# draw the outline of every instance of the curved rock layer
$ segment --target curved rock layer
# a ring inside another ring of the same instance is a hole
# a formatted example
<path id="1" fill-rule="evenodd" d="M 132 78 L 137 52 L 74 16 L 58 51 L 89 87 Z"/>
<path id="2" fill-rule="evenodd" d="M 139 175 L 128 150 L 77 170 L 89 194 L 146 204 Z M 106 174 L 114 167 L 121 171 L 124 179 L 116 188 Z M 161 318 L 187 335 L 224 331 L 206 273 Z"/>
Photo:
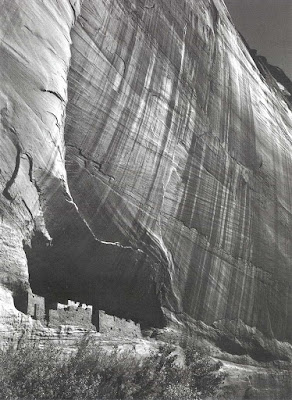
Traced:
<path id="1" fill-rule="evenodd" d="M 292 114 L 283 89 L 264 68 L 260 71 L 233 25 L 222 0 L 98 0 L 41 2 L 36 0 L 1 0 L 0 62 L 1 156 L 0 184 L 1 234 L 1 281 L 2 317 L 11 315 L 13 304 L 22 312 L 22 298 L 31 287 L 35 293 L 59 301 L 70 299 L 96 305 L 110 313 L 138 321 L 147 326 L 163 327 L 172 323 L 194 329 L 195 321 L 203 321 L 199 330 L 225 352 L 238 355 L 248 354 L 257 361 L 289 360 L 292 318 L 291 282 L 292 278 L 292 186 L 289 178 L 292 172 Z"/>
<path id="2" fill-rule="evenodd" d="M 1 264 L 1 299 L 5 303 L 1 315 L 8 309 L 7 296 L 12 300 L 11 293 L 15 299 L 28 288 L 28 269 L 23 244 L 28 243 L 33 232 L 39 232 L 49 244 L 51 239 L 46 227 L 44 213 L 52 196 L 58 192 L 63 196 L 67 192 L 66 173 L 64 162 L 65 152 L 63 135 L 67 94 L 67 80 L 70 58 L 70 30 L 74 20 L 74 13 L 78 12 L 78 7 L 68 1 L 51 3 L 36 1 L 1 0 L 0 31 L 0 155 L 1 168 L 0 173 L 1 194 L 0 198 L 1 224 L 0 260 Z"/>

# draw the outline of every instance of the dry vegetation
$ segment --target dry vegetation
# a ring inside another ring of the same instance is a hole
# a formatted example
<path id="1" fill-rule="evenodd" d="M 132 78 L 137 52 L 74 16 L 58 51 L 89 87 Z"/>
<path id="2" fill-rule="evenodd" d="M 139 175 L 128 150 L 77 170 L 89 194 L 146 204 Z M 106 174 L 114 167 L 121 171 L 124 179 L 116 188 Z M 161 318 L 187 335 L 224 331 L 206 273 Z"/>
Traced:
<path id="1" fill-rule="evenodd" d="M 0 353 L 0 399 L 29 399 L 33 400 L 52 399 L 86 399 L 111 400 L 115 399 L 176 400 L 186 400 L 203 399 L 209 396 L 215 398 L 224 379 L 224 375 L 220 370 L 221 364 L 212 360 L 196 351 L 193 346 L 186 346 L 185 351 L 185 364 L 183 368 L 176 365 L 172 346 L 165 345 L 161 347 L 159 352 L 147 358 L 140 360 L 128 353 L 120 353 L 116 350 L 109 354 L 89 340 L 84 340 L 79 346 L 76 354 L 64 358 L 61 351 L 54 347 L 47 346 L 43 349 L 38 349 L 26 346 L 16 350 L 12 348 L 5 352 Z"/>

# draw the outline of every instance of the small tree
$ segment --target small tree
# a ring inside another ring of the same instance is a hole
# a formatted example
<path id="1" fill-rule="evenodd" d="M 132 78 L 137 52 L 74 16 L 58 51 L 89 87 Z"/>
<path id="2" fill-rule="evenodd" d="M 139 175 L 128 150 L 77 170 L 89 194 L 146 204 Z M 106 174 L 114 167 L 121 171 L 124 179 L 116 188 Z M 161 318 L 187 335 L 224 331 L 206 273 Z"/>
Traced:
<path id="1" fill-rule="evenodd" d="M 185 368 L 189 375 L 189 380 L 191 389 L 200 393 L 202 398 L 211 396 L 215 396 L 218 392 L 226 377 L 226 373 L 220 371 L 223 364 L 219 361 L 215 361 L 210 357 L 209 357 L 201 351 L 196 348 L 194 343 L 192 343 L 187 345 L 184 351 L 185 353 Z"/>

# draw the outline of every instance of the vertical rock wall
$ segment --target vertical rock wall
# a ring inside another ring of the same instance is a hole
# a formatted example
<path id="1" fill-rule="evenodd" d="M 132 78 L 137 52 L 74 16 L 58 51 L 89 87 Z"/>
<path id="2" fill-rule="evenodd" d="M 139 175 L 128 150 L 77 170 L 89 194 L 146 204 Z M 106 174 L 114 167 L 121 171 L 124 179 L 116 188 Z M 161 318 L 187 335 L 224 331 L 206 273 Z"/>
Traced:
<path id="1" fill-rule="evenodd" d="M 23 245 L 29 244 L 32 234 L 36 232 L 42 237 L 45 245 L 49 245 L 51 241 L 44 216 L 51 199 L 58 192 L 69 197 L 66 180 L 64 134 L 65 109 L 67 101 L 67 77 L 70 59 L 70 30 L 79 11 L 79 1 L 54 1 L 46 2 L 30 0 L 0 0 L 0 10 L 0 158 L 1 162 L 0 177 L 0 277 L 1 321 L 7 322 L 18 315 L 13 307 L 13 298 L 17 301 L 25 298 L 25 293 L 28 289 L 28 267 Z"/>
<path id="2" fill-rule="evenodd" d="M 291 262 L 292 258 L 291 233 L 291 186 L 289 177 L 292 169 L 291 110 L 274 87 L 268 86 L 231 22 L 224 4 L 220 0 L 182 1 L 157 0 L 93 1 L 85 0 L 77 23 L 72 33 L 72 62 L 69 74 L 69 98 L 66 123 L 66 166 L 70 190 L 80 212 L 95 236 L 101 240 L 137 248 L 162 260 L 150 273 L 155 277 L 158 267 L 163 283 L 159 287 L 159 298 L 166 314 L 173 320 L 183 315 L 212 324 L 216 321 L 227 327 L 229 321 L 239 321 L 256 328 L 270 338 L 291 341 Z M 122 262 L 118 271 L 121 281 L 131 279 L 130 261 Z M 114 260 L 100 258 L 95 270 L 103 271 Z M 115 299 L 115 289 L 109 285 L 110 296 Z M 113 299 L 107 300 L 107 306 L 115 308 Z M 132 290 L 139 291 L 139 286 L 132 285 Z M 108 279 L 114 279 L 114 269 Z M 139 310 L 137 317 L 144 318 Z"/>

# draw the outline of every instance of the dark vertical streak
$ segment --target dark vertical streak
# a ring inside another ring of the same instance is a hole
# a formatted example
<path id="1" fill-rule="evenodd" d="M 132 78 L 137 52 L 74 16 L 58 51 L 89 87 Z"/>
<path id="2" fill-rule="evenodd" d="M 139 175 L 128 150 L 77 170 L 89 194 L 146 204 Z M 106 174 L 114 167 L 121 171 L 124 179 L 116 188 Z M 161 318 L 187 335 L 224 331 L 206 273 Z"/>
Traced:
<path id="1" fill-rule="evenodd" d="M 11 201 L 14 200 L 12 196 L 10 195 L 9 191 L 15 180 L 19 170 L 21 150 L 18 144 L 17 147 L 17 153 L 16 157 L 15 168 L 14 170 L 11 178 L 7 183 L 3 191 L 3 195 L 9 200 Z"/>

